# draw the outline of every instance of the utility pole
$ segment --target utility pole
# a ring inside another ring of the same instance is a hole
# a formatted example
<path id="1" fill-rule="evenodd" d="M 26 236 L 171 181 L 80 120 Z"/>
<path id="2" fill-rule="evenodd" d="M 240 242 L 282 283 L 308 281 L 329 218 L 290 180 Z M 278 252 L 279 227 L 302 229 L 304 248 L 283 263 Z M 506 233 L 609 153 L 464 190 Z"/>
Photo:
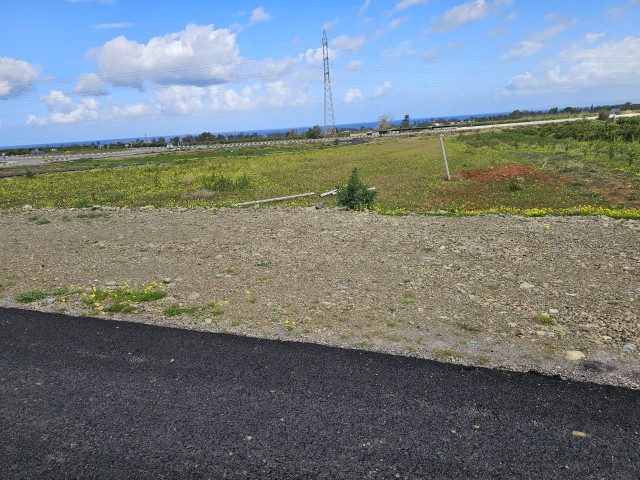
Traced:
<path id="1" fill-rule="evenodd" d="M 325 30 L 323 30 L 323 39 L 322 43 L 324 72 L 324 134 L 329 135 L 337 133 L 335 122 L 334 109 L 331 89 L 331 85 L 329 69 L 329 52 L 327 39 Z"/>
<path id="2" fill-rule="evenodd" d="M 439 137 L 443 158 L 447 180 L 450 181 L 451 179 L 448 166 L 445 149 L 443 141 L 443 135 L 441 134 L 440 133 Z"/>

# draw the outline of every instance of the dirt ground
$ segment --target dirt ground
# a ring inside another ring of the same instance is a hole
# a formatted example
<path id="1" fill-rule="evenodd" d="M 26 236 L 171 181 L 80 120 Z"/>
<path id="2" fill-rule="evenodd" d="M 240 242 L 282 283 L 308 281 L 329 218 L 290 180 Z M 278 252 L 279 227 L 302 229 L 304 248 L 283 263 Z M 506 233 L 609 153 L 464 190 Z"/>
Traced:
<path id="1" fill-rule="evenodd" d="M 640 388 L 640 222 L 599 217 L 558 217 L 528 218 L 496 215 L 460 218 L 429 216 L 394 217 L 316 208 L 180 209 L 143 208 L 137 211 L 100 207 L 83 210 L 0 211 L 0 304 L 218 332 L 365 349 L 480 366 L 526 371 L 531 370 L 562 377 Z M 104 305 L 87 307 L 81 298 L 53 293 L 59 289 L 120 289 L 125 283 L 139 289 L 156 281 L 168 295 L 160 300 L 133 304 L 134 313 L 105 313 Z M 30 291 L 46 292 L 45 298 L 21 305 L 15 298 Z M 172 316 L 167 313 L 170 306 L 184 313 Z"/>
<path id="2" fill-rule="evenodd" d="M 548 174 L 523 165 L 513 164 L 508 164 L 485 169 L 464 170 L 459 173 L 460 177 L 466 180 L 484 183 L 491 183 L 500 180 L 519 178 L 526 177 L 534 178 L 547 184 L 555 184 L 559 181 Z"/>

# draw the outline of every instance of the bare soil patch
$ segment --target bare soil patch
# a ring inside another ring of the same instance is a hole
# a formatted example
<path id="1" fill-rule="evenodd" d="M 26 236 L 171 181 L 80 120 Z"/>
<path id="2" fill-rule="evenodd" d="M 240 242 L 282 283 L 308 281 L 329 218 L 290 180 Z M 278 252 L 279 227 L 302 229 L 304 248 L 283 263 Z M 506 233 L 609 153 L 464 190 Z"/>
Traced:
<path id="1" fill-rule="evenodd" d="M 47 298 L 26 305 L 31 308 L 235 334 L 365 349 L 467 364 L 517 370 L 532 370 L 572 378 L 640 388 L 640 260 L 639 247 L 640 222 L 596 217 L 526 218 L 500 215 L 457 218 L 418 216 L 394 217 L 325 209 L 263 208 L 240 209 L 145 209 L 134 211 L 128 209 L 0 211 L 0 305 L 17 306 L 16 296 L 31 291 L 49 292 Z M 160 300 L 136 305 L 134 314 L 107 313 L 77 301 L 62 302 L 50 292 L 69 285 L 110 289 L 123 285 L 144 285 L 154 281 L 161 283 L 168 296 Z M 169 317 L 167 307 L 182 307 L 184 314 Z M 217 304 L 222 312 L 207 314 L 206 304 Z"/>
<path id="2" fill-rule="evenodd" d="M 491 183 L 497 181 L 518 178 L 532 178 L 542 183 L 553 185 L 558 183 L 555 178 L 548 174 L 524 165 L 511 164 L 485 169 L 462 170 L 458 175 L 465 180 L 482 183 Z"/>

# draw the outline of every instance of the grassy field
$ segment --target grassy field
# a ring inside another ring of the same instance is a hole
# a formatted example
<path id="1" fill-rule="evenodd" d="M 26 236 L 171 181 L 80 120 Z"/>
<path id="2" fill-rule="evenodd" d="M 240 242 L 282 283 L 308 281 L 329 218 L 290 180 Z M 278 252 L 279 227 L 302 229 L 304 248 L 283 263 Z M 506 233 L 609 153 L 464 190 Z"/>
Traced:
<path id="1" fill-rule="evenodd" d="M 0 179 L 0 208 L 13 208 L 28 204 L 34 207 L 87 207 L 98 204 L 133 208 L 148 205 L 178 207 L 229 205 L 238 202 L 310 192 L 324 192 L 344 183 L 353 168 L 357 168 L 363 180 L 378 191 L 377 210 L 387 213 L 446 211 L 453 214 L 498 211 L 529 214 L 564 213 L 600 213 L 637 218 L 640 204 L 640 147 L 634 133 L 640 126 L 640 121 L 631 127 L 593 122 L 567 130 L 532 127 L 446 136 L 445 141 L 453 181 L 446 181 L 437 137 L 387 138 L 358 145 L 267 149 L 249 149 L 193 153 L 178 152 L 145 159 L 146 165 L 134 165 L 139 159 L 108 160 L 103 163 L 87 162 L 87 166 L 98 167 L 87 171 L 42 174 Z M 310 205 L 319 201 L 318 197 L 309 197 L 293 203 Z M 328 197 L 322 200 L 330 206 L 334 201 Z M 600 129 L 587 135 L 582 130 Z"/>

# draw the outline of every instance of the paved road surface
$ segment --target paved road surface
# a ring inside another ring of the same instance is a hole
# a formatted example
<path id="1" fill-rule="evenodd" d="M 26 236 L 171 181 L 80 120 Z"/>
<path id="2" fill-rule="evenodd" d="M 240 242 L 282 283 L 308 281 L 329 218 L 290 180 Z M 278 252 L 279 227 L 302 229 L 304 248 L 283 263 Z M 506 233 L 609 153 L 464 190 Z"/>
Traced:
<path id="1" fill-rule="evenodd" d="M 519 478 L 640 479 L 640 391 L 564 381 L 534 374 L 511 373 L 443 364 L 430 361 L 296 343 L 285 343 L 95 319 L 79 318 L 0 308 L 0 478 L 278 478 L 379 478 L 478 479 Z"/>

